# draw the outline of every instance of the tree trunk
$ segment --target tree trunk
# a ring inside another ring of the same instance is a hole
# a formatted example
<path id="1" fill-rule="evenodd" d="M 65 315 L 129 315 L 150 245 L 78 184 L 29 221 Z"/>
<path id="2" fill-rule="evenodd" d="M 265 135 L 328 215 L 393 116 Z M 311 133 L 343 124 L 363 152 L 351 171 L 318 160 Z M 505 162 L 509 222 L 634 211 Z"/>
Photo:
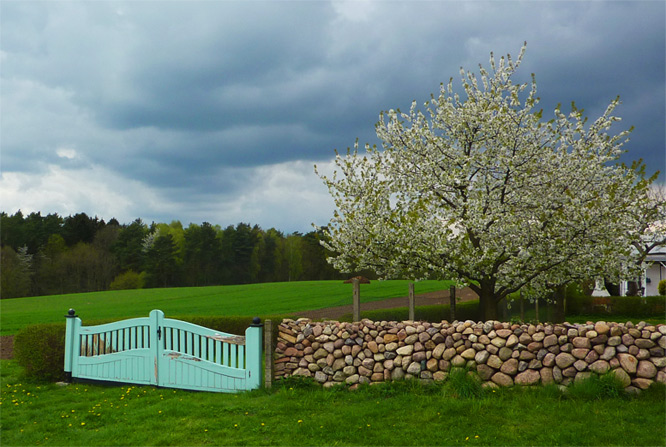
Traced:
<path id="1" fill-rule="evenodd" d="M 555 302 L 553 306 L 553 312 L 552 317 L 553 323 L 560 323 L 564 322 L 566 317 L 565 312 L 566 286 L 560 286 L 555 290 L 554 295 Z"/>
<path id="2" fill-rule="evenodd" d="M 480 317 L 482 321 L 497 320 L 497 301 L 494 295 L 494 288 L 489 287 L 489 285 L 485 284 L 481 284 L 479 296 L 479 305 Z"/>

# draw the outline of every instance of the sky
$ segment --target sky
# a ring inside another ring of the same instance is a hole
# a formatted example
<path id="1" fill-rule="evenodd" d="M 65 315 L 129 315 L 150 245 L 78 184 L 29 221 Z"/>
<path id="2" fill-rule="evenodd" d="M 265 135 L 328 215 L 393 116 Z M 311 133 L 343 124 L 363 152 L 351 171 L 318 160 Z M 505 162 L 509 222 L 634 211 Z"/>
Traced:
<path id="1" fill-rule="evenodd" d="M 334 203 L 312 166 L 330 174 L 336 149 L 343 152 L 358 139 L 361 144 L 379 144 L 373 129 L 381 111 L 393 108 L 407 110 L 414 99 L 421 105 L 452 77 L 458 87 L 460 67 L 475 71 L 480 63 L 487 67 L 490 53 L 517 55 L 525 40 L 528 47 L 517 78 L 526 82 L 534 72 L 545 120 L 560 102 L 566 112 L 572 100 L 593 122 L 619 94 L 622 103 L 614 112 L 623 119 L 614 128 L 618 131 L 634 126 L 623 162 L 644 158 L 649 173 L 666 170 L 666 1 L 492 1 L 92 1 L 0 1 L 0 210 L 12 214 L 18 210 L 66 216 L 81 212 L 107 220 L 156 222 L 209 223 L 225 226 L 244 222 L 289 233 L 312 231 L 312 224 L 325 225 L 333 217 Z"/>

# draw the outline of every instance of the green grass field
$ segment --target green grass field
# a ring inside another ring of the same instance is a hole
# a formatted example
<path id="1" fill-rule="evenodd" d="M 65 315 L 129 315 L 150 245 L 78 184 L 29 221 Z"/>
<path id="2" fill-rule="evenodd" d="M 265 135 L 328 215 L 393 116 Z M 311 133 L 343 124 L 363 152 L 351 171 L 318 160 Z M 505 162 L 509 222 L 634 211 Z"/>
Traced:
<path id="1" fill-rule="evenodd" d="M 356 391 L 341 389 L 327 390 L 297 382 L 287 382 L 282 387 L 237 394 L 200 393 L 143 386 L 103 386 L 88 384 L 74 384 L 63 387 L 53 384 L 30 383 L 20 378 L 19 369 L 13 361 L 0 361 L 1 444 L 9 446 L 44 445 L 94 446 L 103 445 L 362 445 L 382 446 L 403 445 L 588 445 L 623 446 L 664 445 L 666 434 L 663 386 L 656 386 L 636 397 L 609 394 L 590 389 L 564 394 L 555 387 L 535 387 L 528 389 L 479 390 L 467 398 L 461 391 L 470 390 L 469 383 L 451 380 L 438 386 L 423 386 L 414 381 L 403 381 L 363 387 Z"/>
<path id="2" fill-rule="evenodd" d="M 292 314 L 296 312 L 351 304 L 352 286 L 341 281 L 307 281 L 225 286 L 111 291 L 0 300 L 0 335 L 13 334 L 27 325 L 38 323 L 63 322 L 68 309 L 74 308 L 85 324 L 86 320 L 119 319 L 147 316 L 152 309 L 161 309 L 168 317 L 196 315 L 255 316 Z M 409 281 L 392 280 L 388 281 L 374 281 L 361 287 L 361 302 L 367 302 L 390 298 L 407 296 Z M 448 289 L 453 283 L 449 281 L 424 281 L 416 283 L 415 290 L 416 294 Z"/>

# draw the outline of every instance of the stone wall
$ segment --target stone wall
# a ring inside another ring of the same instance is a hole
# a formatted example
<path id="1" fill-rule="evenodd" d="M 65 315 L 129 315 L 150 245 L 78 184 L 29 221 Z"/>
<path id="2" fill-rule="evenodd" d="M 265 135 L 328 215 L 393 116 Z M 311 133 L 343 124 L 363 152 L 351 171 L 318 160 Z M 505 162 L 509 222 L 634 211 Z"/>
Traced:
<path id="1" fill-rule="evenodd" d="M 286 319 L 278 327 L 278 339 L 275 351 L 275 374 L 277 378 L 298 375 L 311 377 L 324 385 L 368 383 L 407 378 L 438 381 L 445 380 L 451 367 L 467 367 L 477 371 L 486 386 L 528 385 L 553 382 L 563 385 L 588 377 L 593 373 L 613 372 L 629 390 L 644 389 L 655 381 L 666 383 L 666 325 L 651 326 L 646 324 L 593 322 L 582 324 L 513 324 L 494 321 L 476 322 L 431 323 L 406 321 L 396 322 L 362 320 L 354 323 L 332 321 L 314 322 L 307 319 L 292 320 Z"/>

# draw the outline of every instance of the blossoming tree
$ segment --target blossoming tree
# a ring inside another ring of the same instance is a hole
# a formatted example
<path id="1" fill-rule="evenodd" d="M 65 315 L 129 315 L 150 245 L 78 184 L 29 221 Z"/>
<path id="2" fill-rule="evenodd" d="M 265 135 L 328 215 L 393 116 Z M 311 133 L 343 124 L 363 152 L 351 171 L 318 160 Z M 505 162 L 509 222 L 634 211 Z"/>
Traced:
<path id="1" fill-rule="evenodd" d="M 464 94 L 455 93 L 452 80 L 425 104 L 423 113 L 414 101 L 408 114 L 393 109 L 382 113 L 375 129 L 383 148 L 365 146 L 365 154 L 359 153 L 358 143 L 343 156 L 336 155 L 336 171 L 330 176 L 321 175 L 338 207 L 329 226 L 324 229 L 330 238 L 327 248 L 338 254 L 329 260 L 342 271 L 369 268 L 386 277 L 438 277 L 457 280 L 460 285 L 468 285 L 478 294 L 484 319 L 496 319 L 497 302 L 519 289 L 534 297 L 572 280 L 602 276 L 617 277 L 627 265 L 631 244 L 637 233 L 634 204 L 644 195 L 652 179 L 645 179 L 638 163 L 631 167 L 617 163 L 629 130 L 610 135 L 609 128 L 619 118 L 612 115 L 620 100 L 614 99 L 600 118 L 589 124 L 575 104 L 567 115 L 557 105 L 552 120 L 542 120 L 534 74 L 531 83 L 518 84 L 512 80 L 524 56 L 525 45 L 516 61 L 509 55 L 496 61 L 491 53 L 489 71 L 480 66 L 479 75 L 460 69 Z"/>

